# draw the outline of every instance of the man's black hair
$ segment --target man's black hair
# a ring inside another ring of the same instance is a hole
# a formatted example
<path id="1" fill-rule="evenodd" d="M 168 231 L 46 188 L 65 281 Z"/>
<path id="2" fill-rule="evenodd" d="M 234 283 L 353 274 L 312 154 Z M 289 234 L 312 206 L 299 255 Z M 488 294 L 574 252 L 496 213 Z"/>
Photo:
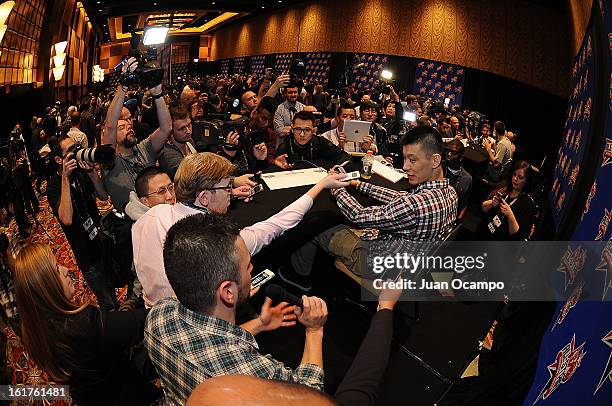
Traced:
<path id="1" fill-rule="evenodd" d="M 275 98 L 268 96 L 264 96 L 259 102 L 257 109 L 259 111 L 263 109 L 267 110 L 269 112 L 273 115 L 278 107 L 278 103 L 275 99 Z"/>
<path id="2" fill-rule="evenodd" d="M 164 266 L 167 277 L 180 303 L 192 311 L 210 314 L 216 303 L 216 290 L 225 281 L 233 281 L 240 285 L 240 275 L 239 264 L 235 246 L 240 230 L 238 226 L 225 216 L 211 213 L 188 216 L 179 221 L 170 228 L 166 236 L 163 252 Z"/>
<path id="3" fill-rule="evenodd" d="M 336 117 L 338 117 L 342 114 L 342 110 L 345 109 L 350 109 L 354 111 L 354 113 L 356 113 L 355 108 L 349 104 L 345 102 L 339 105 L 336 111 Z"/>
<path id="4" fill-rule="evenodd" d="M 295 124 L 296 120 L 298 119 L 306 121 L 310 121 L 314 124 L 316 119 L 313 113 L 308 111 L 300 111 L 293 116 L 292 124 Z"/>
<path id="5" fill-rule="evenodd" d="M 419 144 L 423 150 L 428 156 L 432 156 L 434 154 L 438 154 L 442 156 L 444 151 L 444 144 L 441 135 L 438 130 L 430 126 L 418 126 L 411 129 L 401 140 L 401 146 Z"/>
<path id="6" fill-rule="evenodd" d="M 142 197 L 148 195 L 148 185 L 151 178 L 158 175 L 163 174 L 167 174 L 160 167 L 154 166 L 150 166 L 140 171 L 136 177 L 135 184 L 135 190 L 138 197 Z"/>
<path id="7" fill-rule="evenodd" d="M 506 128 L 504 123 L 500 121 L 496 121 L 494 124 L 494 131 L 496 135 L 501 135 L 505 134 Z"/>

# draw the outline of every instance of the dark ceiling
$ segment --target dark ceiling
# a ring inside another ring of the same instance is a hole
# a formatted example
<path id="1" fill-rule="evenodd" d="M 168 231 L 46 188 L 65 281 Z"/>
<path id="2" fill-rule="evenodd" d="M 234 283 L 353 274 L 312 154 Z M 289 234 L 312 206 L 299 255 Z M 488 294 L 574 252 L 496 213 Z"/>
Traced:
<path id="1" fill-rule="evenodd" d="M 107 17 L 123 16 L 123 32 L 129 32 L 135 26 L 138 13 L 157 12 L 168 12 L 186 10 L 197 11 L 199 18 L 192 22 L 190 26 L 197 27 L 216 17 L 222 12 L 229 11 L 243 13 L 252 13 L 281 8 L 304 0 L 219 0 L 213 1 L 191 0 L 82 0 L 95 23 L 102 33 L 104 41 L 111 41 L 107 25 Z"/>

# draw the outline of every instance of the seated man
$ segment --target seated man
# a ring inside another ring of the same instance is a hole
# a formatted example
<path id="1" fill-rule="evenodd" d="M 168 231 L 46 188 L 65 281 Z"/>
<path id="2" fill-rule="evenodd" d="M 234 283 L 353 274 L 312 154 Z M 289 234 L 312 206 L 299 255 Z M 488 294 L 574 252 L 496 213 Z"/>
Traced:
<path id="1" fill-rule="evenodd" d="M 372 197 L 383 204 L 364 208 L 345 188 L 333 189 L 332 194 L 336 199 L 341 212 L 358 227 L 371 229 L 366 233 L 355 232 L 345 225 L 339 225 L 323 232 L 293 254 L 291 258 L 292 269 L 285 267 L 279 268 L 279 277 L 288 283 L 305 291 L 311 290 L 310 277 L 317 246 L 334 256 L 340 258 L 356 275 L 365 275 L 367 242 L 359 238 L 356 233 L 369 240 L 374 239 L 420 241 L 433 241 L 454 222 L 457 214 L 457 194 L 443 174 L 442 159 L 444 148 L 440 134 L 431 127 L 415 127 L 408 132 L 401 142 L 404 156 L 404 170 L 408 176 L 408 183 L 412 188 L 407 192 L 398 192 L 371 184 L 356 181 L 356 190 Z"/>
<path id="2" fill-rule="evenodd" d="M 150 209 L 135 223 L 132 229 L 133 248 L 135 269 L 144 291 L 145 306 L 150 307 L 164 297 L 175 296 L 164 272 L 162 253 L 163 242 L 169 228 L 181 218 L 198 213 L 227 213 L 231 195 L 237 193 L 245 193 L 248 197 L 251 187 L 256 184 L 250 180 L 251 174 L 236 178 L 230 177 L 236 168 L 226 159 L 214 153 L 195 153 L 184 158 L 177 172 L 174 183 L 177 203 L 173 205 L 161 204 Z M 241 232 L 241 236 L 247 245 L 250 254 L 254 255 L 275 238 L 299 223 L 305 214 L 311 207 L 316 196 L 324 189 L 345 186 L 349 182 L 339 182 L 343 175 L 330 175 L 315 185 L 302 197 L 275 215 L 266 220 L 245 228 Z"/>
<path id="3" fill-rule="evenodd" d="M 492 145 L 486 138 L 484 141 L 484 145 L 489 157 L 489 163 L 486 174 L 488 178 L 495 182 L 499 181 L 504 169 L 511 163 L 513 155 L 512 150 L 512 142 L 507 138 L 505 124 L 499 120 L 494 123 L 494 133 L 496 140 L 495 149 L 494 151 Z"/>
<path id="4" fill-rule="evenodd" d="M 455 190 L 458 196 L 458 217 L 463 218 L 468 204 L 472 186 L 472 176 L 466 171 L 462 165 L 462 160 L 465 152 L 465 148 L 462 142 L 456 139 L 454 139 L 445 144 L 445 156 L 444 177 L 448 179 L 450 184 Z"/>
<path id="5" fill-rule="evenodd" d="M 300 383 L 323 391 L 323 361 L 322 350 L 323 328 L 327 315 L 326 303 L 320 298 L 303 296 L 303 310 L 283 302 L 272 308 L 272 299 L 266 298 L 259 317 L 241 326 L 236 325 L 236 308 L 248 300 L 251 283 L 251 257 L 242 231 L 227 218 L 214 214 L 200 214 L 184 218 L 170 228 L 164 244 L 163 255 L 166 276 L 177 298 L 168 297 L 159 301 L 149 313 L 146 321 L 144 343 L 160 377 L 166 405 L 183 405 L 195 387 L 206 379 L 218 376 L 241 374 L 281 381 Z M 301 363 L 294 371 L 268 355 L 260 354 L 254 335 L 259 332 L 274 330 L 280 327 L 294 325 L 296 318 L 307 329 Z"/>
<path id="6" fill-rule="evenodd" d="M 374 137 L 371 135 L 364 136 L 361 143 L 346 141 L 346 137 L 343 130 L 345 120 L 355 120 L 355 109 L 347 104 L 338 106 L 336 117 L 338 124 L 337 128 L 326 132 L 320 135 L 330 141 L 335 145 L 347 152 L 366 152 L 372 148 L 372 144 Z"/>
<path id="7" fill-rule="evenodd" d="M 274 164 L 283 169 L 289 169 L 293 166 L 293 162 L 300 160 L 306 160 L 311 161 L 321 159 L 328 161 L 333 164 L 339 164 L 346 161 L 353 162 L 350 155 L 336 146 L 326 138 L 316 136 L 315 118 L 311 112 L 303 111 L 295 114 L 293 118 L 292 135 L 283 142 L 276 150 L 276 157 Z"/>
<path id="8" fill-rule="evenodd" d="M 359 115 L 362 121 L 366 121 L 372 123 L 370 130 L 370 134 L 373 138 L 372 142 L 374 151 L 385 156 L 389 153 L 388 142 L 388 135 L 386 129 L 377 122 L 378 114 L 378 105 L 374 102 L 369 100 L 361 103 Z"/>

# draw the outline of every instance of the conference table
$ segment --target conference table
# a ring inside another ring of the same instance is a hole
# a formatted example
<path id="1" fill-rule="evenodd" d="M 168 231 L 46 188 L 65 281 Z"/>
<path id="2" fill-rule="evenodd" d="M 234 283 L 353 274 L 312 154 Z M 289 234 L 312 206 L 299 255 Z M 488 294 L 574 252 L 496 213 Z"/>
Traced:
<path id="1" fill-rule="evenodd" d="M 260 253 L 257 257 L 264 257 L 268 260 L 272 259 L 276 262 L 286 258 L 294 251 L 320 233 L 329 228 L 342 223 L 351 224 L 341 213 L 329 191 L 324 189 L 315 200 L 311 208 L 297 226 L 277 238 Z M 228 215 L 241 227 L 245 227 L 266 219 L 277 213 L 307 192 L 313 185 L 274 190 L 270 190 L 264 182 L 264 190 L 254 196 L 253 200 L 247 203 L 243 201 L 232 201 Z M 402 179 L 395 184 L 373 173 L 372 178 L 366 181 L 373 184 L 395 190 L 407 190 L 409 185 L 406 179 Z M 350 186 L 347 190 L 364 206 L 369 206 L 379 204 L 376 200 L 355 191 Z M 305 169 L 313 166 L 299 162 L 293 169 Z M 314 161 L 318 165 L 327 168 L 333 165 L 323 161 Z M 272 165 L 265 172 L 274 172 L 282 170 Z"/>

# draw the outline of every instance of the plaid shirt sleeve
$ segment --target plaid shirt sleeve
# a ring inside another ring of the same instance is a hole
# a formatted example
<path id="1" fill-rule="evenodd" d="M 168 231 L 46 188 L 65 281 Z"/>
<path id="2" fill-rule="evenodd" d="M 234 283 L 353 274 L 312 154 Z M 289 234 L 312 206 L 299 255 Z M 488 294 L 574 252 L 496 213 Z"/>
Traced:
<path id="1" fill-rule="evenodd" d="M 381 206 L 364 207 L 352 196 L 343 187 L 334 191 L 333 194 L 336 198 L 340 211 L 344 214 L 346 218 L 360 227 L 370 227 L 385 231 L 390 231 L 403 230 L 414 225 L 414 205 L 407 201 L 402 195 L 398 194 L 396 198 Z"/>
<path id="2" fill-rule="evenodd" d="M 386 204 L 390 202 L 394 199 L 398 197 L 403 193 L 368 183 L 363 182 L 359 182 L 358 187 L 357 185 L 356 190 Z"/>
<path id="3" fill-rule="evenodd" d="M 269 378 L 282 381 L 299 383 L 320 391 L 324 391 L 324 372 L 322 368 L 313 364 L 301 364 L 294 370 L 287 367 L 281 362 L 273 359 L 271 356 L 267 355 L 260 358 L 260 362 L 265 363 L 266 361 L 270 362 L 270 366 L 273 370 L 273 375 Z"/>

